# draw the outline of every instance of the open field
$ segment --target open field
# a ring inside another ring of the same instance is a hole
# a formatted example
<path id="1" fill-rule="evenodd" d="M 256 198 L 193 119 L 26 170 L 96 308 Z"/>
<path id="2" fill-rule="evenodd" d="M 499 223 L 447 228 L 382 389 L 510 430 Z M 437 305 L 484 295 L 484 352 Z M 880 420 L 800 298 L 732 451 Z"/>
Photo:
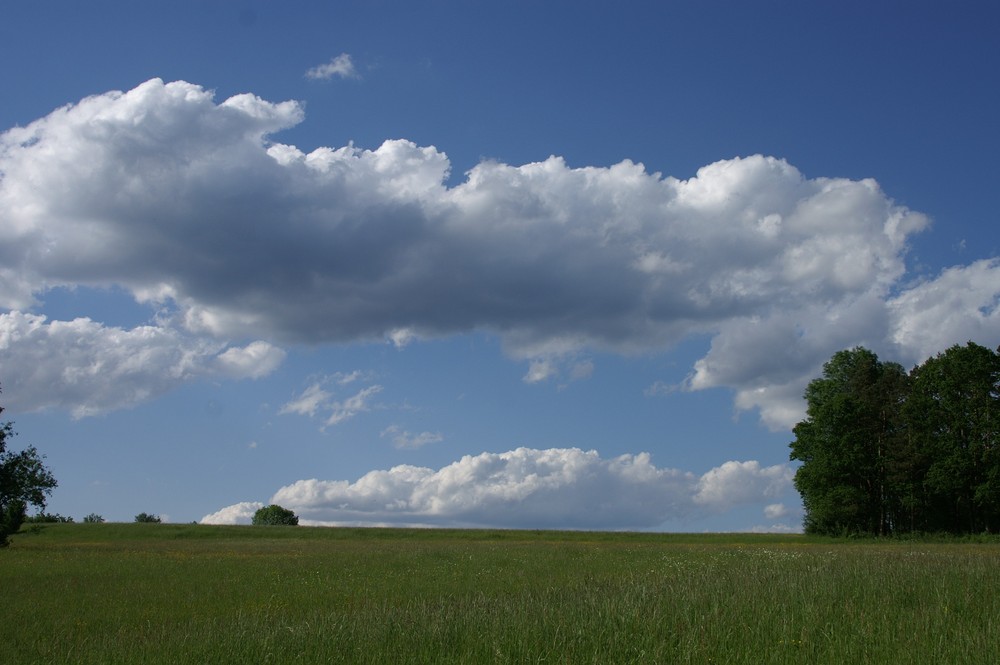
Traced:
<path id="1" fill-rule="evenodd" d="M 55 524 L 27 527 L 0 556 L 3 603 L 0 625 L 0 663 L 326 663 L 1000 663 L 1000 542 L 861 542 L 810 539 L 802 536 L 635 534 L 562 532 L 345 529 L 135 524 Z"/>

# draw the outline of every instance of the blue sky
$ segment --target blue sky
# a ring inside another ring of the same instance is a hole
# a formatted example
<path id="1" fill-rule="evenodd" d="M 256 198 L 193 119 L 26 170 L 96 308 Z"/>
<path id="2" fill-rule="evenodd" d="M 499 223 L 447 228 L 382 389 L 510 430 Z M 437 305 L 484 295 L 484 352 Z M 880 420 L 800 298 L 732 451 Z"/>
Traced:
<path id="1" fill-rule="evenodd" d="M 1000 240 L 995 209 L 1000 11 L 992 3 L 602 2 L 89 3 L 20 3 L 0 13 L 0 371 L 1 403 L 25 443 L 39 447 L 59 481 L 48 509 L 78 518 L 94 511 L 116 521 L 147 511 L 174 521 L 246 522 L 256 507 L 273 501 L 294 509 L 306 523 L 703 530 L 798 530 L 802 513 L 787 455 L 791 427 L 803 414 L 802 389 L 834 351 L 861 343 L 908 367 L 955 343 L 1000 344 Z"/>

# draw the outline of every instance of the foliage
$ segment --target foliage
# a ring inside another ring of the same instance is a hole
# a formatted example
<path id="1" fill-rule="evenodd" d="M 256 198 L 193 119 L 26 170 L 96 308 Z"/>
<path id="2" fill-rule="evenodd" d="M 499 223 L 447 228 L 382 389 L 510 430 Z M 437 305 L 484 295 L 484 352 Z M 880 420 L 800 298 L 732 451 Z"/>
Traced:
<path id="1" fill-rule="evenodd" d="M 275 525 L 298 526 L 298 518 L 293 511 L 284 508 L 278 505 L 272 504 L 256 511 L 252 519 L 252 525 Z"/>
<path id="2" fill-rule="evenodd" d="M 895 535 L 918 532 L 976 533 L 1000 528 L 1000 354 L 970 342 L 965 346 L 954 346 L 907 373 L 896 363 L 882 363 L 872 351 L 860 347 L 836 353 L 824 367 L 823 376 L 811 382 L 806 390 L 807 418 L 795 426 L 790 458 L 803 462 L 794 479 L 806 510 L 804 526 L 807 533 L 834 535 Z"/>
<path id="3" fill-rule="evenodd" d="M 16 533 L 25 520 L 28 504 L 44 510 L 46 503 L 46 498 L 57 485 L 56 480 L 42 462 L 45 456 L 40 456 L 33 445 L 17 453 L 6 450 L 9 441 L 14 435 L 13 422 L 0 423 L 0 548 L 9 545 L 9 535 Z M 0 414 L 4 410 L 0 406 Z"/>
<path id="4" fill-rule="evenodd" d="M 61 515 L 57 513 L 50 513 L 40 512 L 36 514 L 26 517 L 24 521 L 26 523 L 73 523 L 75 520 L 71 517 Z"/>
<path id="5" fill-rule="evenodd" d="M 143 512 L 136 515 L 133 522 L 140 523 L 161 523 L 161 517 Z"/>
<path id="6" fill-rule="evenodd" d="M 104 523 L 105 519 L 100 515 L 96 513 L 91 513 L 83 518 L 83 523 Z"/>
<path id="7" fill-rule="evenodd" d="M 806 391 L 807 418 L 793 429 L 796 439 L 791 445 L 791 459 L 804 462 L 795 475 L 795 485 L 802 496 L 806 510 L 805 525 L 806 532 L 836 535 L 858 533 L 885 535 L 893 519 L 888 487 L 887 460 L 901 439 L 902 425 L 900 411 L 906 384 L 905 371 L 897 364 L 880 362 L 875 354 L 863 347 L 836 353 L 825 365 L 823 378 L 811 381 Z"/>
<path id="8" fill-rule="evenodd" d="M 969 343 L 966 347 L 956 346 L 930 359 L 914 370 L 912 391 L 907 404 L 915 453 L 923 480 L 923 492 L 919 498 L 922 514 L 919 526 L 925 530 L 959 532 L 996 531 L 1000 526 L 1000 386 L 1000 353 Z"/>
<path id="9" fill-rule="evenodd" d="M 995 625 L 1000 612 L 1000 539 L 976 537 L 984 542 L 847 541 L 804 536 L 740 534 L 684 534 L 308 528 L 266 529 L 238 526 L 104 524 L 93 528 L 63 523 L 48 527 L 8 554 L 0 571 L 6 611 L 18 620 L 0 623 L 5 663 L 234 663 L 279 662 L 368 663 L 755 663 L 995 663 L 1000 646 Z"/>

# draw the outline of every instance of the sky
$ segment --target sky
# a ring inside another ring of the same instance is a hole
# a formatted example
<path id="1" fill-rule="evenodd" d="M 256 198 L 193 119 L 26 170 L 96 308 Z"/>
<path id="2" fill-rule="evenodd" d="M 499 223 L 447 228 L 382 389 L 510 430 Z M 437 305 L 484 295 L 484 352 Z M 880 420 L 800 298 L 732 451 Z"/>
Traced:
<path id="1" fill-rule="evenodd" d="M 1000 236 L 996 203 L 1000 147 L 1000 7 L 990 2 L 528 2 L 94 2 L 5 3 L 0 9 L 0 401 L 19 434 L 13 446 L 35 445 L 58 481 L 47 511 L 123 522 L 144 511 L 172 522 L 248 523 L 255 509 L 273 502 L 295 511 L 303 524 L 682 531 L 800 531 L 803 513 L 787 448 L 804 413 L 803 389 L 835 351 L 860 345 L 909 368 L 955 344 L 1000 345 Z"/>

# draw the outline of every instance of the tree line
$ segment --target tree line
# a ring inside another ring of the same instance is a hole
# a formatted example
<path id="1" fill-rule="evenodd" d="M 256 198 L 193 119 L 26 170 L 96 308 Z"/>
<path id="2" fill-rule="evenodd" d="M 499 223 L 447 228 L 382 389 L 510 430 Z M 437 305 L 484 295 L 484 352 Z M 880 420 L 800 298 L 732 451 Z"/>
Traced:
<path id="1" fill-rule="evenodd" d="M 972 343 L 956 345 L 906 372 L 898 363 L 882 361 L 864 346 L 838 352 L 824 365 L 822 376 L 812 381 L 806 389 L 807 417 L 795 426 L 790 459 L 802 462 L 793 480 L 805 506 L 804 531 L 810 534 L 883 536 L 922 533 L 968 534 L 1000 531 L 1000 352 Z"/>

